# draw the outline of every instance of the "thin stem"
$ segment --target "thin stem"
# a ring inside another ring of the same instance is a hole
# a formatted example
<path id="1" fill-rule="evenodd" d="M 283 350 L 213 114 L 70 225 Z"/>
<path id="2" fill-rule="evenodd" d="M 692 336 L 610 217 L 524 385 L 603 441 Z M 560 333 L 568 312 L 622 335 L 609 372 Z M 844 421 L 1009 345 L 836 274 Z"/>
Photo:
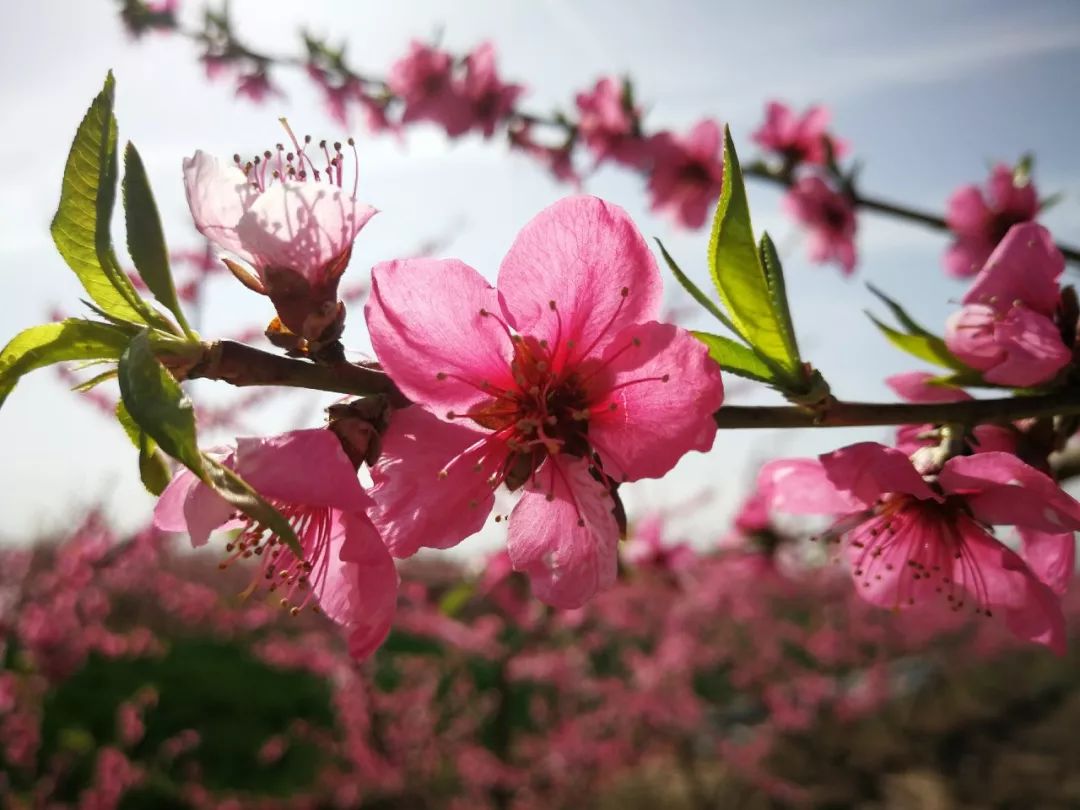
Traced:
<path id="1" fill-rule="evenodd" d="M 1080 414 L 1080 390 L 1068 389 L 1053 394 L 926 404 L 851 402 L 835 401 L 817 410 L 794 406 L 725 406 L 714 415 L 720 429 L 779 428 L 783 429 L 918 424 L 957 424 L 1004 423 L 1022 419 L 1058 415 Z M 225 340 L 204 344 L 203 356 L 179 376 L 189 379 L 201 378 L 224 381 L 236 386 L 290 386 L 357 396 L 384 395 L 398 408 L 410 404 L 387 374 L 376 366 L 345 362 L 322 364 L 277 355 L 233 341 Z"/>

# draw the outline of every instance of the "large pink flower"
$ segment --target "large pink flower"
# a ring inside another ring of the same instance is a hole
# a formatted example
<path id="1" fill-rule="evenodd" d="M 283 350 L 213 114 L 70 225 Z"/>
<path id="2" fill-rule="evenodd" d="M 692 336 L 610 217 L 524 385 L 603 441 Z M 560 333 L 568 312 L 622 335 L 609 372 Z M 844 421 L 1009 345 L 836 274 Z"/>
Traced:
<path id="1" fill-rule="evenodd" d="M 1071 360 L 1071 353 L 1064 343 L 1054 318 L 1060 294 L 1058 280 L 1064 268 L 1064 259 L 1046 229 L 1034 223 L 1024 223 L 1012 227 L 996 249 L 962 300 L 964 307 L 948 318 L 945 339 L 950 351 L 966 364 L 982 372 L 985 380 L 992 383 L 1022 387 L 1033 386 L 1053 378 Z"/>
<path id="2" fill-rule="evenodd" d="M 594 154 L 598 163 L 607 159 L 633 166 L 640 166 L 647 158 L 647 149 L 638 129 L 640 110 L 629 106 L 625 97 L 622 83 L 611 76 L 599 79 L 591 92 L 578 94 L 575 99 L 579 115 L 578 130 L 588 147 Z"/>
<path id="3" fill-rule="evenodd" d="M 382 455 L 374 470 L 375 520 L 394 556 L 408 556 L 422 546 L 446 548 L 480 529 L 491 511 L 498 484 L 525 491 L 510 517 L 508 547 L 515 568 L 528 573 L 540 598 L 559 606 L 577 606 L 615 577 L 618 531 L 611 492 L 613 483 L 663 475 L 690 449 L 708 450 L 717 430 L 711 416 L 723 399 L 719 371 L 700 344 L 683 329 L 656 322 L 661 300 L 661 280 L 652 253 L 623 210 L 593 197 L 569 197 L 545 210 L 521 231 L 500 267 L 496 290 L 469 266 L 455 260 L 414 259 L 380 264 L 374 269 L 366 319 L 376 355 L 402 391 L 417 404 L 396 412 L 384 437 Z"/>
<path id="4" fill-rule="evenodd" d="M 1038 194 L 1033 183 L 1016 184 L 1014 169 L 1004 164 L 996 164 L 984 190 L 975 185 L 966 185 L 954 192 L 947 203 L 946 222 L 956 238 L 943 258 L 947 272 L 954 277 L 968 277 L 979 272 L 995 248 L 1013 225 L 1034 220 L 1039 210 Z"/>
<path id="5" fill-rule="evenodd" d="M 1064 617 L 1054 591 L 1060 583 L 1039 578 L 1054 568 L 1052 556 L 1067 554 L 1063 543 L 1043 549 L 1035 569 L 991 535 L 990 526 L 1009 525 L 1060 536 L 1080 528 L 1080 504 L 1062 491 L 1052 479 L 1005 452 L 989 452 L 949 459 L 935 476 L 924 478 L 901 451 L 870 442 L 853 445 L 815 459 L 793 459 L 770 462 L 762 469 L 759 480 L 774 508 L 793 513 L 830 514 L 840 517 L 829 534 L 844 539 L 858 593 L 873 604 L 900 609 L 920 602 L 937 601 L 955 611 L 970 605 L 985 616 L 1001 610 L 1010 629 L 1020 637 L 1043 643 L 1062 653 L 1065 643 Z"/>
<path id="6" fill-rule="evenodd" d="M 282 603 L 295 611 L 316 606 L 348 630 L 350 653 L 364 658 L 379 646 L 389 631 L 396 604 L 397 576 L 393 560 L 366 513 L 373 503 L 359 483 L 355 469 L 332 431 L 311 428 L 263 438 L 241 438 L 223 462 L 242 476 L 290 522 L 300 540 L 304 556 L 298 559 L 278 538 L 250 520 L 238 518 L 234 508 L 187 470 L 180 472 L 162 494 L 155 509 L 154 524 L 164 531 L 188 531 L 193 546 L 205 545 L 211 532 L 221 527 L 240 527 L 240 535 L 227 546 L 231 560 L 257 558 L 260 567 L 255 582 L 281 595 Z"/>
<path id="7" fill-rule="evenodd" d="M 648 148 L 654 160 L 648 183 L 652 210 L 669 212 L 678 224 L 688 228 L 699 228 L 706 222 L 721 191 L 723 172 L 721 152 L 722 134 L 719 125 L 713 120 L 707 119 L 700 122 L 684 137 L 663 131 L 649 140 Z"/>
<path id="8" fill-rule="evenodd" d="M 856 253 L 855 244 L 856 220 L 854 208 L 848 197 L 832 188 L 818 176 L 807 176 L 797 181 L 783 198 L 782 205 L 786 211 L 809 230 L 808 254 L 811 260 L 818 263 L 834 262 L 841 267 L 845 275 L 850 275 L 856 267 Z"/>
<path id="9" fill-rule="evenodd" d="M 789 106 L 772 100 L 766 107 L 766 119 L 759 129 L 753 133 L 752 138 L 757 144 L 782 156 L 787 164 L 794 166 L 802 163 L 823 164 L 827 161 L 830 145 L 833 158 L 840 158 L 847 150 L 847 144 L 829 135 L 826 130 L 829 118 L 829 111 L 821 105 L 810 106 L 802 116 L 797 116 Z"/>
<path id="10" fill-rule="evenodd" d="M 253 277 L 233 262 L 231 267 L 249 287 L 270 297 L 283 324 L 294 333 L 309 340 L 319 340 L 342 319 L 337 298 L 338 282 L 347 265 L 356 235 L 376 211 L 356 200 L 357 172 L 353 175 L 351 192 L 343 187 L 344 156 L 338 143 L 332 154 L 324 141 L 316 149 L 306 137 L 303 144 L 294 140 L 292 152 L 280 146 L 244 164 L 237 155 L 230 164 L 200 150 L 183 162 L 185 188 L 189 205 L 197 229 L 220 249 L 247 263 L 255 273 Z"/>

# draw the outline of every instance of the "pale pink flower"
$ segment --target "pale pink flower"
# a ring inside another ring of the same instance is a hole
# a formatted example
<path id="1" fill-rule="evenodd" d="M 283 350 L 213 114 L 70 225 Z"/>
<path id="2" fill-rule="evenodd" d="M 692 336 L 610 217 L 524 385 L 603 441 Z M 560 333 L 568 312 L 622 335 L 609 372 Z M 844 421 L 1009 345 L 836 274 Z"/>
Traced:
<path id="1" fill-rule="evenodd" d="M 692 567 L 699 557 L 687 543 L 672 543 L 665 540 L 665 520 L 660 514 L 654 514 L 646 517 L 634 525 L 634 530 L 625 547 L 626 557 L 632 564 L 656 570 L 676 572 Z"/>
<path id="2" fill-rule="evenodd" d="M 521 231 L 500 267 L 496 290 L 470 267 L 456 260 L 411 259 L 381 264 L 374 268 L 366 320 L 377 357 L 401 390 L 417 404 L 395 412 L 383 441 L 383 454 L 373 471 L 376 523 L 395 557 L 409 556 L 422 546 L 447 548 L 480 529 L 493 506 L 496 486 L 525 490 L 509 520 L 508 550 L 515 569 L 528 573 L 540 598 L 557 606 L 577 606 L 615 579 L 618 531 L 610 492 L 614 483 L 664 475 L 689 449 L 708 450 L 716 433 L 712 415 L 723 399 L 719 370 L 689 332 L 654 321 L 661 304 L 661 278 L 648 246 L 623 210 L 593 197 L 570 197 L 543 211 Z"/>
<path id="3" fill-rule="evenodd" d="M 903 452 L 867 441 L 812 459 L 790 459 L 771 462 L 762 469 L 759 480 L 771 493 L 771 506 L 786 512 L 840 516 L 828 535 L 846 541 L 846 551 L 859 596 L 874 604 L 899 610 L 920 603 L 937 602 L 957 612 L 972 603 L 975 611 L 987 616 L 1001 610 L 1011 631 L 1019 637 L 1042 643 L 1061 653 L 1065 645 L 1065 625 L 1060 603 L 1052 590 L 1022 558 L 992 536 L 990 526 L 1011 525 L 1041 532 L 1070 532 L 1080 528 L 1080 505 L 1050 478 L 1009 453 L 989 452 L 948 459 L 936 476 L 922 477 Z"/>
<path id="4" fill-rule="evenodd" d="M 509 116 L 524 89 L 522 85 L 505 83 L 499 78 L 496 67 L 496 56 L 494 46 L 488 41 L 475 48 L 465 59 L 465 75 L 461 85 L 461 95 L 469 106 L 472 118 L 470 126 L 478 126 L 487 138 L 492 136 L 496 126 Z"/>
<path id="5" fill-rule="evenodd" d="M 581 178 L 573 163 L 573 150 L 571 142 L 558 146 L 550 146 L 539 143 L 533 138 L 531 126 L 516 122 L 509 130 L 509 138 L 512 147 L 519 149 L 544 164 L 557 180 L 570 183 L 579 189 L 581 185 Z"/>
<path id="6" fill-rule="evenodd" d="M 765 122 L 752 135 L 753 141 L 765 149 L 775 152 L 784 158 L 786 164 L 792 167 L 804 163 L 824 165 L 828 160 L 830 144 L 833 157 L 839 159 L 847 150 L 847 143 L 828 134 L 826 130 L 830 116 L 826 108 L 819 105 L 810 106 L 802 116 L 797 116 L 789 106 L 776 101 L 767 103 Z"/>
<path id="7" fill-rule="evenodd" d="M 936 375 L 930 372 L 904 372 L 887 378 L 885 382 L 901 399 L 916 403 L 936 403 L 957 402 L 971 400 L 972 396 L 962 389 L 931 384 Z M 992 424 L 978 424 L 972 430 L 970 449 L 974 452 L 996 451 L 1016 452 L 1019 436 L 1014 427 Z M 896 448 L 909 456 L 915 454 L 919 449 L 938 445 L 940 440 L 935 431 L 935 426 L 930 424 L 903 425 L 897 429 Z"/>
<path id="8" fill-rule="evenodd" d="M 971 276 L 979 272 L 991 254 L 1012 226 L 1035 219 L 1039 210 L 1038 193 L 1033 183 L 1016 184 L 1014 169 L 1004 164 L 997 164 L 993 168 L 984 190 L 973 184 L 964 186 L 952 194 L 947 203 L 946 222 L 956 238 L 944 256 L 944 263 L 948 274 L 959 278 Z"/>
<path id="9" fill-rule="evenodd" d="M 414 40 L 410 44 L 408 54 L 396 62 L 391 68 L 388 80 L 389 89 L 405 103 L 405 110 L 402 120 L 406 123 L 425 120 L 440 124 L 444 127 L 448 135 L 457 136 L 467 131 L 472 124 L 472 113 L 453 76 L 453 58 L 449 53 Z"/>
<path id="10" fill-rule="evenodd" d="M 270 82 L 269 76 L 264 65 L 243 74 L 237 77 L 236 96 L 246 98 L 255 103 L 261 103 L 273 95 L 282 96 L 282 92 Z"/>
<path id="11" fill-rule="evenodd" d="M 700 122 L 684 138 L 665 131 L 649 139 L 648 148 L 654 160 L 648 183 L 652 210 L 669 212 L 678 224 L 688 228 L 699 228 L 706 222 L 721 191 L 723 171 L 721 152 L 722 134 L 719 125 L 713 120 L 707 119 Z"/>
<path id="12" fill-rule="evenodd" d="M 854 272 L 857 260 L 855 244 L 856 220 L 854 208 L 848 196 L 833 189 L 819 176 L 806 176 L 795 182 L 782 200 L 783 209 L 809 230 L 808 254 L 811 261 L 818 263 L 834 262 L 840 266 L 846 276 Z"/>
<path id="13" fill-rule="evenodd" d="M 254 277 L 235 264 L 245 285 L 270 297 L 283 324 L 293 333 L 309 340 L 325 339 L 327 331 L 339 330 L 343 315 L 337 297 L 338 282 L 348 264 L 354 239 L 376 210 L 356 200 L 358 169 L 354 169 L 351 191 L 343 185 L 344 155 L 339 144 L 313 146 L 309 137 L 301 143 L 293 137 L 293 151 L 279 144 L 275 152 L 267 151 L 244 164 L 236 155 L 232 165 L 199 150 L 183 163 L 187 199 L 197 229 L 220 249 L 245 262 L 254 270 Z"/>
<path id="14" fill-rule="evenodd" d="M 577 94 L 576 101 L 578 112 L 578 130 L 588 147 L 594 154 L 598 163 L 608 159 L 631 166 L 641 166 L 648 156 L 645 142 L 637 128 L 641 113 L 638 108 L 629 106 L 625 98 L 622 83 L 613 77 L 602 77 L 596 84 L 591 92 Z"/>
<path id="15" fill-rule="evenodd" d="M 947 319 L 945 341 L 950 351 L 965 364 L 982 372 L 986 382 L 1017 387 L 1033 386 L 1050 380 L 1071 360 L 1071 353 L 1062 340 L 1061 333 L 1053 320 L 1060 295 L 1058 280 L 1064 268 L 1064 259 L 1046 229 L 1034 223 L 1024 223 L 1012 227 L 996 249 L 962 300 L 964 307 Z"/>
<path id="16" fill-rule="evenodd" d="M 234 508 L 187 470 L 180 472 L 163 492 L 154 512 L 154 525 L 165 531 L 188 531 L 193 546 L 205 545 L 211 532 L 223 526 L 240 528 L 240 533 L 227 547 L 230 561 L 256 558 L 259 568 L 254 584 L 262 583 L 294 611 L 315 606 L 348 631 L 350 652 L 361 659 L 372 652 L 388 634 L 396 603 L 397 577 L 392 559 L 366 512 L 372 505 L 337 437 L 328 430 L 310 428 L 262 438 L 240 438 L 224 462 L 276 507 L 294 529 L 301 542 L 303 557 L 298 559 L 282 541 L 257 524 L 238 515 Z"/>

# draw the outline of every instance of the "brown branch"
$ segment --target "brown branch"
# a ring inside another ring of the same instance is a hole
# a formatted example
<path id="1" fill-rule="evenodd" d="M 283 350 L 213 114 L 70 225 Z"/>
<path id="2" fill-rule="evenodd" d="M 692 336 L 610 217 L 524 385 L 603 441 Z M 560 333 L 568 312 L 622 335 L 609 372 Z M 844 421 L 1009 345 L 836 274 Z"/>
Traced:
<path id="1" fill-rule="evenodd" d="M 818 410 L 795 406 L 725 406 L 715 414 L 716 422 L 721 429 L 774 428 L 804 428 L 956 423 L 971 425 L 989 422 L 1005 423 L 1027 418 L 1080 413 L 1080 390 L 1068 389 L 1053 394 L 928 404 L 846 402 L 835 401 Z M 224 340 L 205 344 L 203 356 L 180 376 L 184 378 L 221 380 L 236 386 L 286 386 L 358 396 L 384 395 L 396 408 L 410 404 L 387 374 L 376 366 L 346 362 L 323 364 L 277 355 L 233 341 Z"/>

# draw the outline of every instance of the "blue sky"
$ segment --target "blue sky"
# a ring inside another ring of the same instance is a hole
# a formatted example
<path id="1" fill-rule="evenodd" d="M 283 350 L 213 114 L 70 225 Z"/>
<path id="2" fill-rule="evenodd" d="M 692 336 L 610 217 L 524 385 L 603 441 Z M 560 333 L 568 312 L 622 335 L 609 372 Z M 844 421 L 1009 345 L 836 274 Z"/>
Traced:
<path id="1" fill-rule="evenodd" d="M 495 41 L 504 75 L 529 85 L 528 106 L 541 112 L 566 103 L 603 73 L 633 75 L 650 126 L 684 129 L 706 114 L 730 123 L 743 156 L 754 154 L 748 139 L 768 98 L 830 105 L 837 130 L 865 163 L 861 181 L 866 191 L 938 211 L 956 185 L 984 178 L 988 161 L 1036 152 L 1039 189 L 1068 195 L 1044 220 L 1062 241 L 1080 242 L 1080 154 L 1076 138 L 1080 84 L 1080 7 L 1072 2 L 668 2 L 454 2 L 411 2 L 234 0 L 241 33 L 259 50 L 297 52 L 300 27 L 348 42 L 352 61 L 367 73 L 382 74 L 413 37 L 427 38 L 441 28 L 445 45 L 462 51 L 486 38 Z M 340 137 L 310 82 L 296 72 L 279 74 L 288 97 L 262 107 L 234 99 L 229 85 L 207 83 L 189 42 L 155 35 L 134 43 L 122 32 L 112 0 L 41 0 L 9 8 L 0 36 L 0 105 L 5 111 L 0 220 L 0 341 L 45 318 L 53 304 L 74 309 L 81 291 L 52 247 L 47 227 L 57 201 L 64 156 L 78 120 L 110 67 L 116 72 L 121 137 L 135 140 L 148 166 L 170 240 L 178 248 L 193 241 L 180 178 L 180 160 L 198 147 L 224 154 L 258 151 L 280 139 L 276 118 L 284 113 L 301 131 Z M 382 210 L 358 241 L 349 273 L 363 275 L 374 262 L 403 254 L 431 236 L 453 235 L 443 250 L 492 275 L 517 230 L 538 210 L 569 192 L 501 143 L 471 137 L 451 145 L 435 129 L 417 128 L 403 142 L 370 136 L 356 128 L 361 151 L 361 196 Z M 804 261 L 799 233 L 778 213 L 779 192 L 756 184 L 749 189 L 756 227 L 768 229 L 782 248 L 795 317 L 805 350 L 843 398 L 888 398 L 882 377 L 915 366 L 886 346 L 860 312 L 873 304 L 863 282 L 872 281 L 902 300 L 927 326 L 938 327 L 964 289 L 939 270 L 945 237 L 874 217 L 860 219 L 860 272 L 852 281 Z M 80 507 L 102 501 L 121 526 L 138 526 L 152 505 L 137 480 L 134 455 L 119 429 L 77 400 L 47 371 L 23 381 L 0 414 L 0 505 L 5 516 L 0 538 L 17 543 L 70 524 Z M 857 438 L 886 438 L 889 431 L 722 432 L 711 454 L 687 458 L 664 482 L 645 482 L 626 488 L 629 506 L 638 512 L 681 500 L 708 483 L 718 494 L 682 526 L 700 544 L 715 538 L 744 491 L 746 471 L 764 456 L 821 452 Z M 680 231 L 648 212 L 641 178 L 605 168 L 588 180 L 587 190 L 626 207 L 647 236 L 660 236 L 687 271 L 704 283 L 705 233 Z M 235 320 L 248 323 L 270 318 L 264 299 L 225 284 L 207 311 L 203 332 L 209 338 Z M 728 387 L 731 402 L 767 401 L 769 396 L 736 381 Z M 297 408 L 265 414 L 266 431 L 287 425 Z M 355 317 L 346 336 L 351 347 L 367 349 L 361 322 Z M 678 304 L 682 292 L 668 283 L 669 300 Z M 197 15 L 199 5 L 185 0 L 185 14 Z M 307 402 L 316 419 L 322 398 Z"/>

